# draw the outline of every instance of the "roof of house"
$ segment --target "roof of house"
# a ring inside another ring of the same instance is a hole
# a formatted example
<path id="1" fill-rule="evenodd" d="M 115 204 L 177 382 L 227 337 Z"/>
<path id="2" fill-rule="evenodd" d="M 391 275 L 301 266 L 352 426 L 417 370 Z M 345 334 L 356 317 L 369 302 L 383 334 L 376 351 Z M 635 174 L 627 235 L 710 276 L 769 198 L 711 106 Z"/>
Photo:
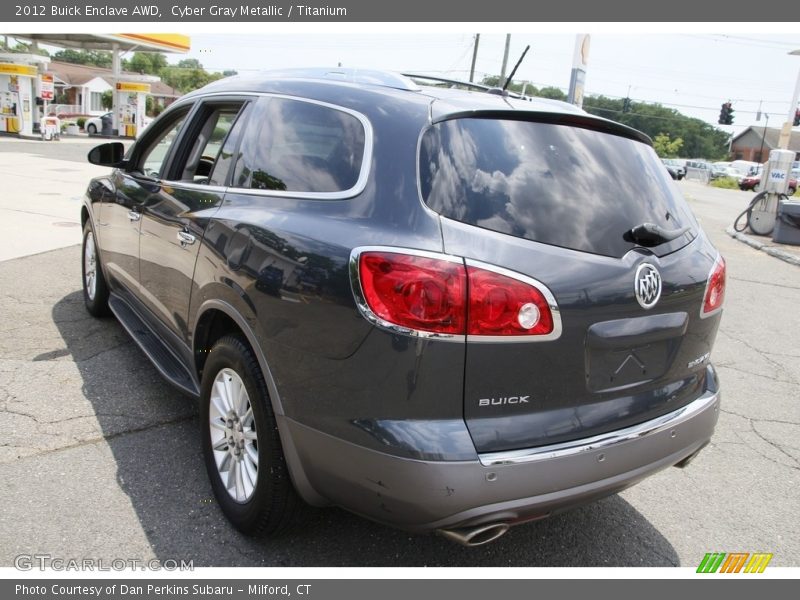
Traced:
<path id="1" fill-rule="evenodd" d="M 751 126 L 744 130 L 738 135 L 733 138 L 731 142 L 731 147 L 736 146 L 739 139 L 751 132 L 755 133 L 760 141 L 763 135 L 764 146 L 772 149 L 777 148 L 781 131 L 779 128 L 770 128 Z M 789 149 L 795 151 L 800 151 L 800 131 L 792 131 L 789 145 Z"/>
<path id="2" fill-rule="evenodd" d="M 96 78 L 101 78 L 110 85 L 114 86 L 114 80 L 110 69 L 93 66 L 56 61 L 50 61 L 48 71 L 53 74 L 57 79 L 69 86 L 81 86 Z M 151 82 L 151 95 L 176 98 L 182 95 L 180 91 L 167 85 L 161 81 Z M 136 76 L 137 74 L 122 71 L 122 75 Z"/>

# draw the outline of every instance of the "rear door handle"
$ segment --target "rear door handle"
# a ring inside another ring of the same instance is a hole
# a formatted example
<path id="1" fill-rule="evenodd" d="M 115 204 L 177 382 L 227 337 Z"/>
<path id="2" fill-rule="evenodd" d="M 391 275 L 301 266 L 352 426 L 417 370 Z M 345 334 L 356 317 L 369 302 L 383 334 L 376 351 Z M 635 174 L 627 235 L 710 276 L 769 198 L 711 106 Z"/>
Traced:
<path id="1" fill-rule="evenodd" d="M 128 211 L 128 217 L 131 222 L 139 221 L 141 218 L 141 213 L 133 210 Z"/>
<path id="2" fill-rule="evenodd" d="M 196 237 L 192 234 L 185 231 L 178 231 L 177 236 L 178 241 L 180 242 L 181 246 L 189 245 L 195 243 Z"/>

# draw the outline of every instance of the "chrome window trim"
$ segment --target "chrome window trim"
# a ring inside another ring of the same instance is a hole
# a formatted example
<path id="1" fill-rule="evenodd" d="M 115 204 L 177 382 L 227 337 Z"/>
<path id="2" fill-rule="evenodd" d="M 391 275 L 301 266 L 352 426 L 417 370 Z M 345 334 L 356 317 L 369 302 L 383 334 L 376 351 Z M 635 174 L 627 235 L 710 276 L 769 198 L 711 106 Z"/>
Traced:
<path id="1" fill-rule="evenodd" d="M 696 400 L 672 412 L 637 425 L 593 437 L 528 449 L 479 454 L 480 463 L 485 467 L 521 464 L 557 459 L 610 448 L 631 441 L 657 434 L 672 427 L 677 426 L 709 408 L 717 402 L 720 393 L 713 391 L 707 391 Z"/>
<path id="2" fill-rule="evenodd" d="M 223 92 L 210 92 L 192 96 L 183 100 L 177 101 L 170 106 L 171 111 L 173 106 L 177 108 L 183 104 L 193 102 L 202 102 L 210 98 L 224 97 L 232 99 L 239 98 L 276 98 L 313 104 L 348 114 L 354 117 L 361 123 L 364 130 L 364 148 L 358 180 L 350 189 L 334 192 L 299 192 L 275 190 L 262 190 L 232 186 L 221 188 L 225 193 L 232 192 L 249 195 L 316 200 L 339 200 L 351 198 L 357 196 L 363 192 L 368 182 L 373 156 L 374 135 L 371 123 L 365 115 L 349 108 L 318 100 L 283 94 L 264 92 L 244 92 L 227 91 Z M 200 189 L 212 189 L 201 184 L 189 184 Z"/>
<path id="3" fill-rule="evenodd" d="M 384 252 L 442 260 L 463 266 L 464 262 L 462 258 L 450 255 L 429 251 L 386 246 L 361 246 L 353 249 L 350 254 L 349 265 L 351 285 L 356 304 L 362 316 L 372 324 L 391 333 L 424 339 L 437 340 L 462 343 L 466 341 L 466 336 L 462 334 L 446 334 L 413 329 L 401 326 L 385 320 L 372 311 L 367 302 L 363 290 L 359 269 L 359 257 L 365 252 Z"/>

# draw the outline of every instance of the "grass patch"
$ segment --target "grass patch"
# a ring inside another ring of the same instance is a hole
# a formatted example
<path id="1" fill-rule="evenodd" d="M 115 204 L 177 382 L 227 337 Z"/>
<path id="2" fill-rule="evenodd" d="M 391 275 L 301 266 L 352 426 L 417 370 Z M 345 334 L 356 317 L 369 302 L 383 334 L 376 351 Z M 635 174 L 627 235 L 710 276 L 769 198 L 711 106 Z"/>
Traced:
<path id="1" fill-rule="evenodd" d="M 725 189 L 739 189 L 737 180 L 732 177 L 722 177 L 714 180 L 709 183 L 713 187 Z"/>

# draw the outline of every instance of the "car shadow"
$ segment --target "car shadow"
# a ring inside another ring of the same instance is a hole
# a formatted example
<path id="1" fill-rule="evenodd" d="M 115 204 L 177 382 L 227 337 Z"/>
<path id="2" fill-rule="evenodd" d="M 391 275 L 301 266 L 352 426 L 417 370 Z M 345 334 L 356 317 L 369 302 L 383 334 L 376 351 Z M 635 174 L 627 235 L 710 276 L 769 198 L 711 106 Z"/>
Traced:
<path id="1" fill-rule="evenodd" d="M 56 301 L 51 315 L 81 376 L 84 396 L 92 403 L 100 428 L 116 464 L 116 483 L 127 496 L 155 557 L 161 560 L 191 560 L 194 566 L 338 566 L 361 567 L 390 566 L 557 566 L 677 566 L 680 558 L 668 540 L 634 507 L 617 495 L 545 520 L 516 527 L 494 543 L 467 549 L 436 535 L 415 535 L 376 524 L 336 508 L 312 509 L 303 524 L 290 533 L 273 539 L 254 539 L 241 535 L 229 525 L 216 505 L 205 471 L 199 441 L 196 403 L 168 385 L 113 317 L 100 320 L 90 319 L 84 309 L 81 291 L 75 291 Z M 114 523 L 108 523 L 108 535 L 114 535 Z"/>

